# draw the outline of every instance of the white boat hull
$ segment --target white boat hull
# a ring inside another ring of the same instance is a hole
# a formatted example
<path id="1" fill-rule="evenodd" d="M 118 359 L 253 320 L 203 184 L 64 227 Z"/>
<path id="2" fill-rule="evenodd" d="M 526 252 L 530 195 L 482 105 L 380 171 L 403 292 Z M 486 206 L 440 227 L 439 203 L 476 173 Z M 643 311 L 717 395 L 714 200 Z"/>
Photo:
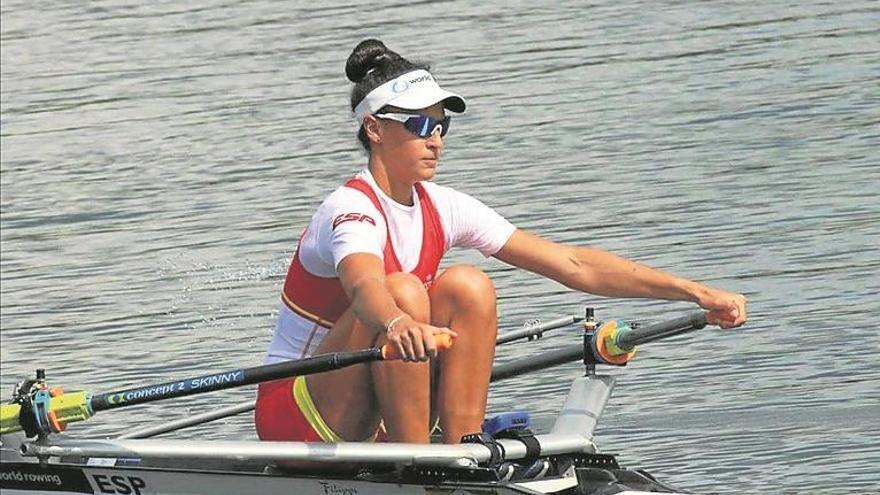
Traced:
<path id="1" fill-rule="evenodd" d="M 521 483 L 490 481 L 444 481 L 436 480 L 423 483 L 414 483 L 394 481 L 373 481 L 294 475 L 266 472 L 222 472 L 180 469 L 125 467 L 108 467 L 54 464 L 44 467 L 31 463 L 2 463 L 2 491 L 4 495 L 57 495 L 61 494 L 130 495 L 192 495 L 196 494 L 215 495 L 369 495 L 486 494 L 501 495 L 567 493 L 577 493 L 577 479 L 572 476 L 551 478 Z M 649 493 L 642 491 L 624 490 L 614 495 L 636 495 Z M 650 493 L 676 494 L 676 492 L 655 492 Z"/>

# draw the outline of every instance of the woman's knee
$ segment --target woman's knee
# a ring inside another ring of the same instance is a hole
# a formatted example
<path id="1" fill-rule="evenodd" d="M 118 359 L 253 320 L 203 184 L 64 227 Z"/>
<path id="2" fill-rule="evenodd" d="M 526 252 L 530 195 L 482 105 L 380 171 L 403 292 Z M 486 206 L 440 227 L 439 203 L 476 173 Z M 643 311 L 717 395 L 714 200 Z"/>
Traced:
<path id="1" fill-rule="evenodd" d="M 446 297 L 450 297 L 463 306 L 475 303 L 490 303 L 494 305 L 496 296 L 494 284 L 487 274 L 481 270 L 469 265 L 456 265 L 447 269 L 436 281 L 432 289 L 432 293 L 436 291 Z"/>
<path id="2" fill-rule="evenodd" d="M 416 319 L 427 319 L 430 308 L 430 300 L 428 296 L 427 290 L 422 282 L 415 276 L 409 273 L 401 272 L 396 272 L 386 275 L 386 285 L 397 305 Z"/>

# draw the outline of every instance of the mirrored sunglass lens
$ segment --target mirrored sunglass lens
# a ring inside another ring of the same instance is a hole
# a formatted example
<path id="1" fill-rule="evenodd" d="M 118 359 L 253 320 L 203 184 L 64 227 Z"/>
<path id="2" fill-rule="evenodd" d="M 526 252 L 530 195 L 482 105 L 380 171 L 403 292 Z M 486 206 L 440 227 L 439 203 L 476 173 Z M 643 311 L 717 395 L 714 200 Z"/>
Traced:
<path id="1" fill-rule="evenodd" d="M 423 115 L 419 115 L 408 119 L 405 123 L 405 127 L 414 134 L 422 138 L 426 138 L 430 136 L 439 129 L 442 138 L 448 130 L 449 117 L 439 120 Z"/>

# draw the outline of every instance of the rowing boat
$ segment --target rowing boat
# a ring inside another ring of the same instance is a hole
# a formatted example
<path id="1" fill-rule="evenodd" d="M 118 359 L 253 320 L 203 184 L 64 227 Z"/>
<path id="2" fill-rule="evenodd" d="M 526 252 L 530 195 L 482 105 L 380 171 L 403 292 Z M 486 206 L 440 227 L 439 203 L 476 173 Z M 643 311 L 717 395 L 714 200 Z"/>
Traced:
<path id="1" fill-rule="evenodd" d="M 49 420 L 55 398 L 45 399 L 42 406 L 26 403 L 47 388 L 37 380 L 26 381 L 36 392 L 16 394 L 18 410 L 4 404 L 0 459 L 0 482 L 4 495 L 78 493 L 135 495 L 158 494 L 293 494 L 340 495 L 369 494 L 550 494 L 589 495 L 659 493 L 681 493 L 641 470 L 621 468 L 614 455 L 601 453 L 591 438 L 614 387 L 614 376 L 597 373 L 597 365 L 625 365 L 634 355 L 635 346 L 706 326 L 704 313 L 696 313 L 657 324 L 633 328 L 620 321 L 596 322 L 589 307 L 585 318 L 565 322 L 584 321 L 584 342 L 548 353 L 494 367 L 493 381 L 571 361 L 584 360 L 585 374 L 574 379 L 562 407 L 548 433 L 532 433 L 526 412 L 514 412 L 487 419 L 483 431 L 464 438 L 461 444 L 334 443 L 171 440 L 167 439 L 119 438 L 114 440 L 74 439 L 57 433 L 70 421 L 86 419 L 66 414 L 59 405 L 53 420 Z M 93 396 L 80 392 L 78 410 L 94 413 L 95 406 L 110 408 L 108 397 L 135 397 L 135 391 L 153 390 L 151 399 L 140 393 L 138 403 L 174 397 L 175 383 L 193 383 L 191 379 Z M 267 379 L 265 367 L 237 370 L 251 377 L 232 384 L 214 384 L 211 391 Z M 334 355 L 332 367 L 318 357 L 322 370 L 349 365 L 344 356 Z M 379 349 L 360 351 L 359 360 L 383 359 Z M 305 374 L 315 371 L 298 363 L 290 373 Z M 281 467 L 308 460 L 308 468 L 297 469 Z M 534 338 L 547 329 L 543 326 L 540 331 L 522 332 L 521 337 Z M 274 366 L 272 378 L 284 373 Z"/>

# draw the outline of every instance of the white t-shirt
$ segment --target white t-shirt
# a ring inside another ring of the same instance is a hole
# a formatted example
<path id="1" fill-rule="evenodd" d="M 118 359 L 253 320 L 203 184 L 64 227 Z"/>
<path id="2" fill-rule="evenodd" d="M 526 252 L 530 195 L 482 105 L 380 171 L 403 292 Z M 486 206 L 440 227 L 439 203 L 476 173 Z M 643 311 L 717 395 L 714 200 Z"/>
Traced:
<path id="1" fill-rule="evenodd" d="M 353 188 L 342 186 L 327 197 L 313 216 L 299 246 L 300 262 L 307 271 L 319 277 L 337 277 L 337 267 L 346 256 L 356 253 L 371 253 L 383 259 L 387 233 L 384 217 L 365 194 Z M 491 256 L 501 249 L 516 229 L 512 224 L 495 211 L 471 196 L 431 182 L 421 182 L 438 212 L 444 233 L 446 250 L 457 247 L 478 249 L 484 256 Z M 402 205 L 386 195 L 376 184 L 369 170 L 365 169 L 356 176 L 367 182 L 376 194 L 388 220 L 392 245 L 404 271 L 412 271 L 418 263 L 422 246 L 423 220 L 418 194 L 413 191 L 413 206 Z M 282 301 L 274 336 L 268 352 L 267 363 L 310 356 L 329 330 L 294 313 Z"/>

